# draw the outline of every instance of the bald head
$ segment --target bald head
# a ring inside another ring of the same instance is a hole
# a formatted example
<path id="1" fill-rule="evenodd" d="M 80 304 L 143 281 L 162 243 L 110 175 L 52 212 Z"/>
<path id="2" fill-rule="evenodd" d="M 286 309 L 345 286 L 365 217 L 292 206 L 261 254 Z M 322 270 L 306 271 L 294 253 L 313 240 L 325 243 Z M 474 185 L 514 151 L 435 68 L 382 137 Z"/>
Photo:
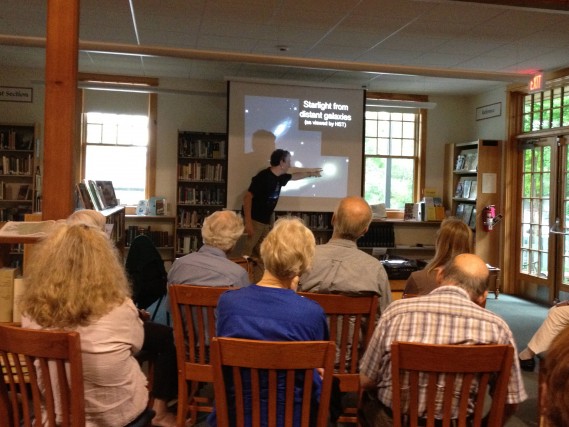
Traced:
<path id="1" fill-rule="evenodd" d="M 466 290 L 474 302 L 484 295 L 487 291 L 489 272 L 485 262 L 479 256 L 472 254 L 461 254 L 448 261 L 441 273 L 441 285 L 456 285 Z"/>
<path id="2" fill-rule="evenodd" d="M 368 203 L 362 197 L 347 197 L 341 200 L 333 215 L 332 222 L 334 228 L 333 237 L 355 241 L 367 231 L 372 218 L 372 211 Z"/>

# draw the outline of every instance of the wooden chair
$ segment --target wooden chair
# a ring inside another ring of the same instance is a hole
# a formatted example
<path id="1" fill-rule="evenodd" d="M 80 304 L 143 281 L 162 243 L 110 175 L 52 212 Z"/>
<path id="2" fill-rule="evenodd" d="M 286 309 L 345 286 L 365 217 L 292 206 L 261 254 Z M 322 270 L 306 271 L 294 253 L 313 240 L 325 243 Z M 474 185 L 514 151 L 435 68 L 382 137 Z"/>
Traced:
<path id="1" fill-rule="evenodd" d="M 241 257 L 234 257 L 229 259 L 239 265 L 247 271 L 249 277 L 249 281 L 254 284 L 254 268 L 256 264 L 252 257 L 248 256 L 245 256 Z"/>
<path id="2" fill-rule="evenodd" d="M 319 303 L 327 315 L 331 339 L 335 340 L 337 348 L 334 376 L 339 380 L 339 387 L 341 392 L 350 393 L 355 393 L 358 399 L 361 395 L 358 364 L 361 357 L 366 349 L 375 328 L 378 303 L 378 296 L 353 297 L 342 295 L 298 292 L 298 294 Z M 357 413 L 357 405 L 343 408 L 343 412 L 338 419 L 338 423 L 351 423 L 358 424 Z M 355 341 L 358 345 L 352 345 Z"/>
<path id="3" fill-rule="evenodd" d="M 3 373 L 0 377 L 0 412 L 6 425 L 15 427 L 36 425 L 33 420 L 43 413 L 46 418 L 48 426 L 85 426 L 85 414 L 82 360 L 79 334 L 75 332 L 24 329 L 19 327 L 0 325 L 0 363 Z"/>
<path id="4" fill-rule="evenodd" d="M 174 339 L 176 347 L 178 374 L 178 400 L 177 425 L 183 426 L 189 411 L 193 424 L 197 419 L 198 412 L 211 412 L 213 408 L 213 391 L 211 397 L 198 395 L 204 383 L 213 383 L 213 372 L 209 359 L 209 340 L 215 336 L 215 311 L 219 297 L 222 293 L 236 288 L 186 285 L 169 285 L 169 295 L 173 320 Z"/>
<path id="5" fill-rule="evenodd" d="M 303 426 L 309 426 L 314 369 L 323 368 L 324 372 L 316 422 L 315 427 L 327 427 L 331 391 L 335 349 L 335 345 L 329 341 L 296 341 L 280 342 L 260 341 L 230 338 L 212 338 L 211 351 L 214 379 L 217 425 L 222 426 L 238 425 L 243 427 L 246 418 L 250 418 L 253 426 L 260 425 L 261 414 L 266 414 L 267 425 L 273 426 L 277 425 L 277 416 L 284 417 L 283 425 L 292 426 L 295 403 L 295 389 L 301 388 L 302 395 L 301 414 L 297 413 Z M 234 396 L 226 394 L 228 378 L 232 379 Z M 243 396 L 250 394 L 250 408 L 246 410 Z M 266 396 L 268 403 L 265 408 L 261 403 L 262 396 Z M 228 377 L 223 376 L 229 370 Z M 277 392 L 278 387 L 282 394 Z"/>
<path id="6" fill-rule="evenodd" d="M 501 427 L 505 408 L 508 383 L 513 361 L 514 348 L 508 345 L 434 345 L 417 343 L 395 342 L 391 347 L 393 399 L 392 404 L 394 427 L 405 425 L 417 427 L 420 415 L 426 419 L 426 426 L 435 426 L 435 415 L 438 411 L 442 416 L 440 422 L 443 427 L 450 427 L 452 420 L 456 419 L 459 427 L 471 426 L 476 427 L 481 426 L 484 409 L 484 401 L 491 384 L 493 389 L 491 409 L 487 416 L 487 427 Z M 426 394 L 426 407 L 424 415 L 419 413 L 418 406 L 419 394 Z M 469 391 L 473 383 L 478 385 L 478 392 L 472 395 Z M 437 394 L 441 400 L 441 407 L 437 408 Z M 469 404 L 473 404 L 473 412 L 468 412 Z M 408 424 L 403 424 L 402 420 L 407 420 Z M 424 384 L 424 390 L 418 384 Z"/>

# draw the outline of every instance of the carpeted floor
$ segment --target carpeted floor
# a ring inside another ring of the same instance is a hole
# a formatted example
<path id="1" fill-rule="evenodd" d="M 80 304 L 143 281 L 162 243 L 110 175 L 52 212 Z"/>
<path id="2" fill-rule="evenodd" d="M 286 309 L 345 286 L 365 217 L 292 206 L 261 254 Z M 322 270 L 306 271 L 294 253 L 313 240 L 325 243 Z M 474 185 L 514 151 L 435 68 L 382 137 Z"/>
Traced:
<path id="1" fill-rule="evenodd" d="M 497 300 L 492 295 L 488 298 L 486 306 L 487 309 L 501 316 L 508 324 L 513 333 L 519 351 L 526 347 L 527 343 L 546 317 L 549 308 L 514 296 L 501 294 Z M 529 426 L 534 427 L 539 425 L 538 420 L 537 384 L 538 376 L 536 367 L 535 372 L 522 372 L 524 380 L 525 387 L 528 394 L 528 399 L 520 404 L 516 414 L 507 422 L 506 427 L 524 427 Z"/>

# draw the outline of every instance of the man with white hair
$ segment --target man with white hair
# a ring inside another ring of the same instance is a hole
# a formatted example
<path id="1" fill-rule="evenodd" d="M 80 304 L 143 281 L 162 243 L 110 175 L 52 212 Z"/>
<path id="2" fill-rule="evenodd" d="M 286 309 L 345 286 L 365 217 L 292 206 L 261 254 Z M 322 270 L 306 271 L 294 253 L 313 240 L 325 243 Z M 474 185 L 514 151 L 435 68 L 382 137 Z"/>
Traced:
<path id="1" fill-rule="evenodd" d="M 228 259 L 227 254 L 232 250 L 244 230 L 243 219 L 233 211 L 226 210 L 224 211 L 217 211 L 205 218 L 201 232 L 204 245 L 197 251 L 181 257 L 174 262 L 168 274 L 168 284 L 188 284 L 204 286 L 228 286 L 243 287 L 250 284 L 247 271 L 236 263 Z"/>

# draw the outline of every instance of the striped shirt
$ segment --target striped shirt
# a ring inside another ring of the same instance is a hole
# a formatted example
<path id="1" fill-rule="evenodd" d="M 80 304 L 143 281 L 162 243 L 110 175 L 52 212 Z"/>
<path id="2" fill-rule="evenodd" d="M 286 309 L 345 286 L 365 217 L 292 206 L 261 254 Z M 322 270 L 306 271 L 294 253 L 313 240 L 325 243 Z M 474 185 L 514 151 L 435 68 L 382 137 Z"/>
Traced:
<path id="1" fill-rule="evenodd" d="M 360 363 L 360 372 L 375 382 L 377 386 L 377 397 L 386 407 L 391 407 L 392 398 L 391 375 L 391 344 L 395 341 L 461 345 L 490 344 L 510 344 L 515 348 L 514 361 L 517 361 L 517 351 L 512 332 L 504 320 L 497 315 L 479 306 L 470 300 L 467 292 L 457 286 L 448 285 L 437 288 L 427 295 L 414 298 L 395 301 L 383 313 L 375 330 L 369 345 Z M 521 402 L 527 398 L 519 364 L 513 362 L 508 387 L 507 403 L 512 404 Z"/>

